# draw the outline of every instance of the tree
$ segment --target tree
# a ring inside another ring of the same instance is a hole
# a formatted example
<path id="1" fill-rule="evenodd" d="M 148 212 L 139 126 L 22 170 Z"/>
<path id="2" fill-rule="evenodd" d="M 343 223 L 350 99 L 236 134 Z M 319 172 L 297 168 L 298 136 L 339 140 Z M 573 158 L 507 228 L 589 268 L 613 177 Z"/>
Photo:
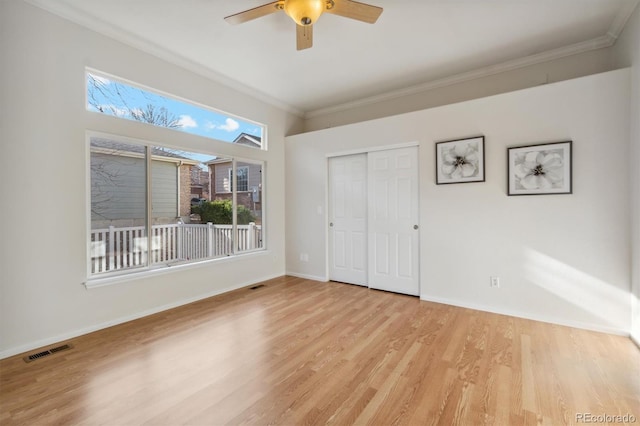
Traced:
<path id="1" fill-rule="evenodd" d="M 130 118 L 134 120 L 162 127 L 173 128 L 181 128 L 182 124 L 177 116 L 164 107 L 158 107 L 152 103 L 148 103 L 143 107 L 136 106 L 131 104 L 131 99 L 144 99 L 149 95 L 145 91 L 113 81 L 95 76 L 88 72 L 88 94 L 87 96 L 88 104 L 96 110 L 103 113 L 125 118 Z"/>
<path id="2" fill-rule="evenodd" d="M 131 116 L 136 120 L 142 122 L 153 124 L 157 126 L 171 128 L 181 128 L 182 126 L 176 116 L 168 111 L 165 107 L 156 108 L 153 104 L 147 104 L 146 109 L 135 109 L 131 111 Z"/>
<path id="3" fill-rule="evenodd" d="M 87 100 L 89 105 L 97 111 L 106 114 L 131 119 L 161 127 L 177 129 L 183 127 L 178 117 L 163 106 L 159 107 L 150 102 L 143 107 L 131 104 L 137 100 L 148 98 L 148 93 L 139 89 L 87 73 Z M 113 167 L 109 167 L 103 162 L 97 162 L 92 159 L 90 167 L 92 195 L 91 206 L 92 214 L 102 216 L 100 212 L 113 201 L 112 197 L 107 195 L 102 188 L 107 185 L 118 186 L 121 179 L 120 173 Z M 180 151 L 161 148 L 161 150 L 181 155 Z M 117 155 L 118 149 L 114 148 L 113 153 Z"/>

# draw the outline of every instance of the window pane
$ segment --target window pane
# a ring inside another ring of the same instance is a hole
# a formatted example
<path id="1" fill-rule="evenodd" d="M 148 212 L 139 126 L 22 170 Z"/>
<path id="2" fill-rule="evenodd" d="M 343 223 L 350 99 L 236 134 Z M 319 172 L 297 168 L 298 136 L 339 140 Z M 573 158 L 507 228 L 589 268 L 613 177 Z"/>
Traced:
<path id="1" fill-rule="evenodd" d="M 210 180 L 212 176 L 209 171 L 208 162 L 225 163 L 231 160 L 194 152 L 178 151 L 160 147 L 153 147 L 153 166 L 151 175 L 153 216 L 151 258 L 153 263 L 170 264 L 185 263 L 229 255 L 233 253 L 231 214 L 231 206 L 217 201 L 212 202 L 210 191 Z"/>
<path id="2" fill-rule="evenodd" d="M 236 193 L 238 203 L 236 225 L 234 229 L 233 191 L 230 186 L 234 168 L 234 159 L 194 152 L 180 151 L 164 147 L 122 142 L 119 138 L 92 137 L 90 143 L 91 157 L 91 232 L 90 239 L 92 275 L 113 272 L 120 272 L 136 268 L 159 267 L 233 255 L 237 252 L 262 248 L 262 163 L 238 162 L 236 166 L 236 183 L 245 190 Z M 150 215 L 150 229 L 146 223 Z"/>
<path id="3" fill-rule="evenodd" d="M 91 212 L 91 231 L 90 236 L 91 270 L 94 274 L 126 269 L 139 268 L 147 265 L 146 224 L 146 159 L 144 146 L 125 143 L 103 138 L 92 138 L 90 144 Z"/>
<path id="4" fill-rule="evenodd" d="M 263 200 L 262 187 L 262 163 L 237 162 L 236 166 L 237 170 L 238 192 L 236 197 L 237 201 L 237 220 L 238 252 L 263 248 L 262 217 L 262 204 Z"/>
<path id="5" fill-rule="evenodd" d="M 123 82 L 111 77 L 93 71 L 86 73 L 87 79 L 87 109 L 91 111 L 177 130 L 222 141 L 260 149 L 266 149 L 263 143 L 264 129 L 263 125 L 245 120 L 214 110 L 210 108 L 179 100 L 170 96 L 162 95 L 155 91 Z"/>

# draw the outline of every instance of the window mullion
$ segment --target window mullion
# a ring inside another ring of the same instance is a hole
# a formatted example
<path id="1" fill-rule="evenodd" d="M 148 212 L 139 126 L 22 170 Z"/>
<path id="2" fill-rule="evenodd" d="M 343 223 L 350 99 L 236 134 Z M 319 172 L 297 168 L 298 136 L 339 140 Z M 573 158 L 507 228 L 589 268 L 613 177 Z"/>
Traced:
<path id="1" fill-rule="evenodd" d="M 237 219 L 237 190 L 238 186 L 237 177 L 237 162 L 235 158 L 232 161 L 232 246 L 233 254 L 236 254 L 238 251 L 238 242 Z"/>
<path id="2" fill-rule="evenodd" d="M 145 256 L 146 262 L 145 267 L 151 266 L 152 228 L 153 215 L 152 206 L 152 149 L 149 145 L 145 145 L 145 159 L 146 191 L 146 242 L 147 240 L 146 249 L 147 251 Z"/>

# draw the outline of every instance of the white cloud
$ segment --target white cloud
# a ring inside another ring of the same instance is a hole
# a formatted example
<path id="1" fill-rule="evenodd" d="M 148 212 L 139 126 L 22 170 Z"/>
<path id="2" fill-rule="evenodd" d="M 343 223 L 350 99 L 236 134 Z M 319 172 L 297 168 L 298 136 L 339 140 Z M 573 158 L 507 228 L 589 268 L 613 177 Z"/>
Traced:
<path id="1" fill-rule="evenodd" d="M 222 130 L 229 132 L 233 132 L 237 130 L 240 126 L 238 122 L 230 118 L 225 119 L 225 124 L 220 125 L 213 123 L 209 121 L 205 124 L 205 127 L 209 130 L 219 129 Z"/>
<path id="2" fill-rule="evenodd" d="M 193 118 L 188 115 L 181 115 L 179 120 L 178 123 L 184 128 L 194 128 L 199 127 L 197 123 Z"/>
<path id="3" fill-rule="evenodd" d="M 227 118 L 224 125 L 219 126 L 219 128 L 228 132 L 232 132 L 238 129 L 239 127 L 239 123 L 231 118 Z"/>

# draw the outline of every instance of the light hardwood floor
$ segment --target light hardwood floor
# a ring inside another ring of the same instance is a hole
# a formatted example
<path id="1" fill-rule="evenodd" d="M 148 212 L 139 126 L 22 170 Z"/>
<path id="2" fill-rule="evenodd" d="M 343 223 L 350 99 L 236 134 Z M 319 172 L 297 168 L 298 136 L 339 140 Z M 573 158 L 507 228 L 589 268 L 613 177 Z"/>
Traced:
<path id="1" fill-rule="evenodd" d="M 626 338 L 421 301 L 416 298 L 337 283 L 319 283 L 289 276 L 264 282 L 264 288 L 239 290 L 70 340 L 74 348 L 26 364 L 19 355 L 0 361 L 0 425 L 61 424 L 151 425 L 176 424 L 212 425 L 225 424 L 368 424 L 555 425 L 579 423 L 577 414 L 608 415 L 633 415 L 640 425 L 640 351 Z"/>

